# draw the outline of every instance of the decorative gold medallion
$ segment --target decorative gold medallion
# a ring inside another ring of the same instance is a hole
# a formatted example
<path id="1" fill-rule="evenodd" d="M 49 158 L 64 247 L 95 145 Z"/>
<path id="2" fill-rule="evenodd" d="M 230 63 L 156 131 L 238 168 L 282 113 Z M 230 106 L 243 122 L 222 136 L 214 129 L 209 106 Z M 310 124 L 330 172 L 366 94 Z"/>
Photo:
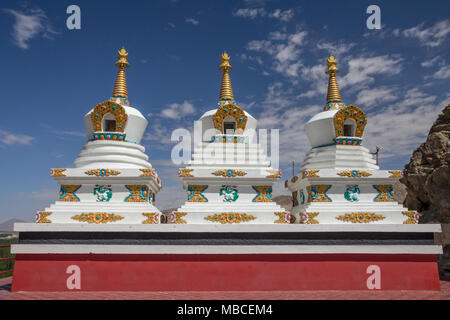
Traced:
<path id="1" fill-rule="evenodd" d="M 230 213 L 225 213 L 210 215 L 203 219 L 208 220 L 214 222 L 219 222 L 222 224 L 237 224 L 251 221 L 256 219 L 256 217 L 245 213 L 241 213 L 229 212 Z"/>
<path id="2" fill-rule="evenodd" d="M 392 174 L 388 177 L 391 178 L 402 178 L 403 176 L 403 171 L 399 170 L 388 170 L 389 174 L 390 173 Z"/>
<path id="3" fill-rule="evenodd" d="M 106 213 L 98 212 L 96 213 L 82 213 L 82 214 L 71 217 L 71 219 L 83 222 L 101 224 L 99 223 L 105 224 L 110 222 L 114 222 L 125 218 L 121 216 L 113 213 Z"/>
<path id="4" fill-rule="evenodd" d="M 343 222 L 360 223 L 368 223 L 377 221 L 385 219 L 385 218 L 386 217 L 381 214 L 362 212 L 358 212 L 354 213 L 348 213 L 334 217 L 338 220 L 345 221 Z"/>
<path id="5" fill-rule="evenodd" d="M 217 170 L 211 173 L 212 175 L 219 176 L 230 177 L 243 176 L 247 174 L 247 172 L 239 170 L 233 169 L 224 169 L 222 170 Z"/>
<path id="6" fill-rule="evenodd" d="M 207 189 L 208 185 L 188 185 L 187 193 L 188 201 L 189 202 L 208 202 L 208 200 L 202 193 L 203 191 Z"/>
<path id="7" fill-rule="evenodd" d="M 59 199 L 60 201 L 79 202 L 80 200 L 75 193 L 81 186 L 82 185 L 61 185 L 59 195 Z"/>
<path id="8" fill-rule="evenodd" d="M 126 188 L 130 191 L 130 195 L 129 195 L 123 200 L 126 202 L 147 202 L 148 200 L 149 193 L 148 188 L 148 186 L 144 185 L 125 185 Z"/>
<path id="9" fill-rule="evenodd" d="M 345 170 L 338 173 L 337 174 L 337 175 L 341 176 L 354 177 L 352 178 L 358 177 L 356 178 L 371 176 L 372 174 L 366 171 L 358 170 Z"/>
<path id="10" fill-rule="evenodd" d="M 274 223 L 279 224 L 291 224 L 292 218 L 291 214 L 288 212 L 275 212 L 273 213 L 279 217 L 278 220 L 275 220 Z"/>
<path id="11" fill-rule="evenodd" d="M 409 218 L 402 223 L 404 224 L 418 224 L 420 216 L 419 213 L 418 213 L 414 211 L 402 211 L 402 214 L 408 217 Z"/>
<path id="12" fill-rule="evenodd" d="M 195 169 L 179 169 L 178 175 L 180 176 L 178 177 L 194 177 L 194 175 L 189 172 L 191 172 Z"/>
<path id="13" fill-rule="evenodd" d="M 54 168 L 50 170 L 50 175 L 53 177 L 64 177 L 66 176 L 63 172 L 67 170 L 66 168 Z"/>
<path id="14" fill-rule="evenodd" d="M 319 214 L 319 212 L 302 212 L 304 213 L 300 213 L 300 219 L 301 219 L 300 223 L 303 224 L 319 224 L 319 221 L 315 219 Z"/>
<path id="15" fill-rule="evenodd" d="M 142 224 L 159 224 L 160 222 L 160 217 L 159 213 L 143 213 L 141 214 L 147 218 L 147 219 L 142 222 Z"/>
<path id="16" fill-rule="evenodd" d="M 393 186 L 391 185 L 373 185 L 374 188 L 379 192 L 377 196 L 374 199 L 375 202 L 393 202 L 395 201 L 394 197 L 394 193 Z"/>
<path id="17" fill-rule="evenodd" d="M 185 212 L 177 212 L 175 211 L 170 213 L 170 223 L 175 224 L 185 224 L 188 222 L 180 217 L 182 217 L 187 215 L 187 213 Z"/>
<path id="18" fill-rule="evenodd" d="M 111 176 L 119 175 L 120 173 L 120 171 L 108 169 L 93 169 L 85 171 L 85 174 L 90 175 L 100 176 L 102 177 L 107 176 Z"/>
<path id="19" fill-rule="evenodd" d="M 52 214 L 52 212 L 38 212 L 36 215 L 36 223 L 52 223 L 52 221 L 50 219 L 46 218 Z"/>
<path id="20" fill-rule="evenodd" d="M 316 177 L 321 177 L 318 174 L 318 172 L 321 170 L 317 169 L 312 169 L 308 170 L 302 171 L 302 179 Z"/>
<path id="21" fill-rule="evenodd" d="M 253 198 L 252 202 L 272 202 L 272 187 L 270 186 L 252 186 L 252 187 L 257 193 L 257 195 Z"/>
<path id="22" fill-rule="evenodd" d="M 311 202 L 332 202 L 332 199 L 328 197 L 327 192 L 331 187 L 331 185 L 309 185 L 311 186 L 307 186 L 308 197 L 308 201 Z"/>

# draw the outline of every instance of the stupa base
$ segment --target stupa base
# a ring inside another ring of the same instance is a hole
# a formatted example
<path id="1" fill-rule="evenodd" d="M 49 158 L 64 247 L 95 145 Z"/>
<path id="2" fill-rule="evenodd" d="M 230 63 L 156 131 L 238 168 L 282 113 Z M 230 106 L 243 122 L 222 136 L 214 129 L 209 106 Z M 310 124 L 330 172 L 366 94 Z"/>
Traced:
<path id="1" fill-rule="evenodd" d="M 47 224 L 16 224 L 16 230 L 20 232 L 19 243 L 11 249 L 17 254 L 11 291 L 289 291 L 312 290 L 440 290 L 436 254 L 442 253 L 442 248 L 433 244 L 433 232 L 440 232 L 440 225 L 364 225 L 360 226 L 312 225 L 247 226 L 243 225 L 213 226 L 173 225 L 110 225 L 106 226 Z"/>

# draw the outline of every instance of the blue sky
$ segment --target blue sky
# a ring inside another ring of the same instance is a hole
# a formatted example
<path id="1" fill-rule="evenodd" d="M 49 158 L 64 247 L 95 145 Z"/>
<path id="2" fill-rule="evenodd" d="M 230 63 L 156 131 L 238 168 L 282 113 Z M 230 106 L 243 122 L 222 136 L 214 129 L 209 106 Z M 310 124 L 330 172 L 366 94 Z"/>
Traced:
<path id="1" fill-rule="evenodd" d="M 403 169 L 414 149 L 424 141 L 431 125 L 445 105 L 449 104 L 450 70 L 449 64 L 450 1 L 286 1 L 265 0 L 231 1 L 118 1 L 2 1 L 0 8 L 0 33 L 2 65 L 0 88 L 2 95 L 2 115 L 0 119 L 0 163 L 3 169 L 0 187 L 0 222 L 12 218 L 32 220 L 36 211 L 41 210 L 57 199 L 58 188 L 49 175 L 49 168 L 71 167 L 86 140 L 82 116 L 98 103 L 109 98 L 112 92 L 116 71 L 114 65 L 118 49 L 125 45 L 132 66 L 126 70 L 130 103 L 148 117 L 149 123 L 143 142 L 152 163 L 163 180 L 164 188 L 157 196 L 157 205 L 162 209 L 180 205 L 186 197 L 177 176 L 177 167 L 170 162 L 171 132 L 178 127 L 192 129 L 194 120 L 217 106 L 220 81 L 219 62 L 221 52 L 228 50 L 233 68 L 231 75 L 234 94 L 238 104 L 259 120 L 259 128 L 280 129 L 280 161 L 284 172 L 282 181 L 291 176 L 290 161 L 295 160 L 299 164 L 310 147 L 303 129 L 303 124 L 324 107 L 328 75 L 324 74 L 327 55 L 335 53 L 340 71 L 338 81 L 344 103 L 360 106 L 368 117 L 364 145 L 374 151 L 375 144 L 382 146 L 380 164 L 382 169 Z M 379 31 L 366 29 L 366 8 L 372 4 L 380 6 L 382 27 Z M 76 3 L 81 9 L 81 30 L 67 30 L 66 25 L 66 7 Z M 279 183 L 275 189 L 276 195 L 285 192 Z"/>

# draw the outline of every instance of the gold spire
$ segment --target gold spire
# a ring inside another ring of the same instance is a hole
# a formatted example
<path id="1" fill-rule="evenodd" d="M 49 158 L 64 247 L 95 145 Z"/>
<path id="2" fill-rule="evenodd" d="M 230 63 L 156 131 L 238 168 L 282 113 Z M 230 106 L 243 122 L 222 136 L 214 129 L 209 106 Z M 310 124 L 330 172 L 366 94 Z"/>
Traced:
<path id="1" fill-rule="evenodd" d="M 339 70 L 336 65 L 336 61 L 335 56 L 331 55 L 327 60 L 328 70 L 324 73 L 329 74 L 328 90 L 327 95 L 327 105 L 324 110 L 336 109 L 343 106 L 342 100 L 340 94 L 335 74 L 339 72 Z"/>
<path id="2" fill-rule="evenodd" d="M 129 67 L 129 62 L 128 64 L 127 58 L 128 54 L 124 48 L 118 51 L 118 60 L 115 64 L 119 69 L 117 75 L 114 87 L 113 98 L 121 98 L 121 102 L 128 105 L 128 98 L 126 78 L 125 73 L 125 69 Z"/>
<path id="3" fill-rule="evenodd" d="M 234 100 L 229 72 L 233 69 L 232 68 L 230 64 L 230 59 L 227 53 L 225 51 L 221 56 L 221 65 L 219 66 L 219 70 L 223 72 L 222 80 L 219 99 L 221 100 L 224 99 L 230 100 Z"/>

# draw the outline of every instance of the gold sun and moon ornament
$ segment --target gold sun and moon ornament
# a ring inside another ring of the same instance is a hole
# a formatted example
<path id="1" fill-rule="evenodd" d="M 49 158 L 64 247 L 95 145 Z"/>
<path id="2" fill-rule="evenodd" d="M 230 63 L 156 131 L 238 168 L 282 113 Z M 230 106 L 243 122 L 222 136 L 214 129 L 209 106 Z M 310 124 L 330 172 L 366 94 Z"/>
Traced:
<path id="1" fill-rule="evenodd" d="M 236 103 L 234 99 L 229 72 L 233 69 L 230 64 L 230 57 L 225 51 L 221 56 L 221 64 L 218 69 L 223 72 L 219 100 L 219 107 L 213 117 L 213 122 L 217 133 L 226 134 L 224 131 L 224 121 L 231 118 L 236 124 L 236 134 L 243 134 L 247 123 L 247 117 L 245 113 Z"/>

